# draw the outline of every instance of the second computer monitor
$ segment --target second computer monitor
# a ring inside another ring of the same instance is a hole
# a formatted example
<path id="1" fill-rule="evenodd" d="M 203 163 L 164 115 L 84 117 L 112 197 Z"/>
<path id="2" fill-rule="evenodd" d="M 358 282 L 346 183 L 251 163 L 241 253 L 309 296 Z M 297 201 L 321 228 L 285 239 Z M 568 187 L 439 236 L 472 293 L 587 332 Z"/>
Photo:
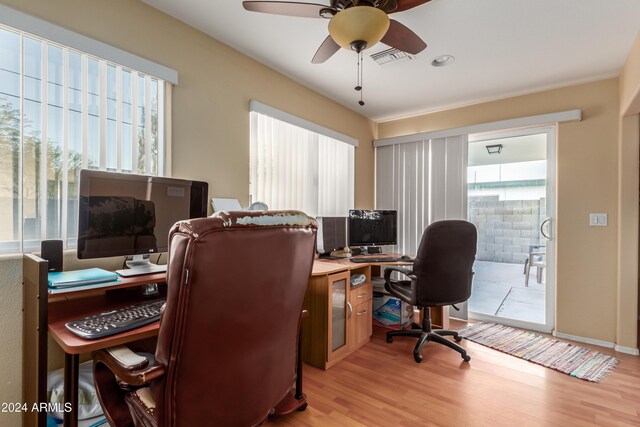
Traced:
<path id="1" fill-rule="evenodd" d="M 340 250 L 347 246 L 347 217 L 318 217 L 317 249 L 320 254 L 327 254 L 333 251 Z"/>
<path id="2" fill-rule="evenodd" d="M 397 211 L 391 210 L 350 210 L 349 215 L 348 227 L 349 231 L 349 246 L 366 246 L 397 245 Z"/>

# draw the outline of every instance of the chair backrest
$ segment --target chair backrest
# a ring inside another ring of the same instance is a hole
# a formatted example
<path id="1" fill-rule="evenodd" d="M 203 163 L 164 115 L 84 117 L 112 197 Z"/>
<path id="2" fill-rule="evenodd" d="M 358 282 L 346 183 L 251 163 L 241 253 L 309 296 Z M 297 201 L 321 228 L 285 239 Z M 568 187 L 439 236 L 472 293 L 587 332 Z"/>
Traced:
<path id="1" fill-rule="evenodd" d="M 156 361 L 166 367 L 166 376 L 152 384 L 152 392 L 157 405 L 156 412 L 160 426 L 233 425 L 246 426 L 258 424 L 290 390 L 295 378 L 298 330 L 305 293 L 313 262 L 316 233 L 316 221 L 297 211 L 266 211 L 262 212 L 222 212 L 216 217 L 184 221 L 176 224 L 170 233 L 169 256 L 167 276 L 168 292 L 166 306 L 161 319 L 156 355 Z"/>
<path id="2" fill-rule="evenodd" d="M 414 263 L 413 270 L 417 277 L 416 304 L 423 307 L 448 305 L 464 302 L 470 298 L 473 275 L 473 264 L 475 259 L 477 244 L 477 229 L 472 223 L 461 220 L 445 220 L 432 223 L 424 231 Z"/>

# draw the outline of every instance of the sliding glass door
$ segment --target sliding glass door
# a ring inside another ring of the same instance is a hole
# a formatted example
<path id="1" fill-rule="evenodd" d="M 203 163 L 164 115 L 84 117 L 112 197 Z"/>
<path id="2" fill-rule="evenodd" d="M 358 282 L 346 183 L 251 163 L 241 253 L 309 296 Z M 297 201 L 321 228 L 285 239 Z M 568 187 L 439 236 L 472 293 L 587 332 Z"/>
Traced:
<path id="1" fill-rule="evenodd" d="M 469 135 L 467 181 L 467 219 L 477 225 L 479 236 L 472 297 L 469 301 L 469 317 L 547 332 L 551 332 L 554 326 L 555 286 L 555 243 L 554 239 L 555 189 L 555 126 L 540 128 L 521 129 L 489 134 Z"/>

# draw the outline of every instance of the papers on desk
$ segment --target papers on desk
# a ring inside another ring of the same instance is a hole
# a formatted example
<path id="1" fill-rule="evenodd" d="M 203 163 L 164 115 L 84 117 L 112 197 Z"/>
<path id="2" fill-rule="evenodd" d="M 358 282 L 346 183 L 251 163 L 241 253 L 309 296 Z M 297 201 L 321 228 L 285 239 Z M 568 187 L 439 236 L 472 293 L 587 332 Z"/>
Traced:
<path id="1" fill-rule="evenodd" d="M 61 291 L 80 290 L 76 288 L 90 289 L 94 287 L 108 286 L 113 284 L 118 281 L 118 274 L 97 268 L 91 268 L 89 269 L 60 272 L 50 272 L 48 275 L 48 286 L 51 293 L 57 293 L 51 291 Z"/>
<path id="2" fill-rule="evenodd" d="M 212 198 L 211 201 L 212 207 L 214 212 L 225 211 L 238 211 L 243 210 L 240 203 L 237 199 L 227 198 Z"/>

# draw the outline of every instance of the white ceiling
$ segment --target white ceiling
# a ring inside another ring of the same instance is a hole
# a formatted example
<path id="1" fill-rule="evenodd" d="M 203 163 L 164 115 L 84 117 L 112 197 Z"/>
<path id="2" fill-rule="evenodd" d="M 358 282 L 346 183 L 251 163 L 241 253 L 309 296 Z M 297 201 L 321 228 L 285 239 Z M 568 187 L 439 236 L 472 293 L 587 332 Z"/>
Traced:
<path id="1" fill-rule="evenodd" d="M 311 64 L 312 56 L 327 35 L 328 20 L 279 16 L 245 11 L 240 0 L 142 0 L 152 6 L 202 31 L 322 94 L 376 121 L 380 121 L 534 92 L 545 89 L 617 76 L 640 28 L 640 0 L 433 0 L 425 5 L 390 16 L 416 32 L 429 46 L 414 59 L 379 66 L 368 55 L 388 48 L 380 43 L 365 51 L 364 78 L 364 108 L 357 104 L 359 97 L 353 88 L 356 82 L 356 54 L 342 49 L 323 64 Z M 457 60 L 450 66 L 437 68 L 430 65 L 435 56 L 452 54 Z M 328 3 L 328 0 L 311 0 L 312 3 Z"/>
<path id="2" fill-rule="evenodd" d="M 546 134 L 535 134 L 530 135 L 492 139 L 487 139 L 479 141 L 470 141 L 468 152 L 468 166 L 474 166 L 516 163 L 543 160 L 547 159 L 546 150 Z M 498 144 L 503 145 L 500 154 L 489 154 L 487 150 L 487 145 L 495 145 Z"/>

